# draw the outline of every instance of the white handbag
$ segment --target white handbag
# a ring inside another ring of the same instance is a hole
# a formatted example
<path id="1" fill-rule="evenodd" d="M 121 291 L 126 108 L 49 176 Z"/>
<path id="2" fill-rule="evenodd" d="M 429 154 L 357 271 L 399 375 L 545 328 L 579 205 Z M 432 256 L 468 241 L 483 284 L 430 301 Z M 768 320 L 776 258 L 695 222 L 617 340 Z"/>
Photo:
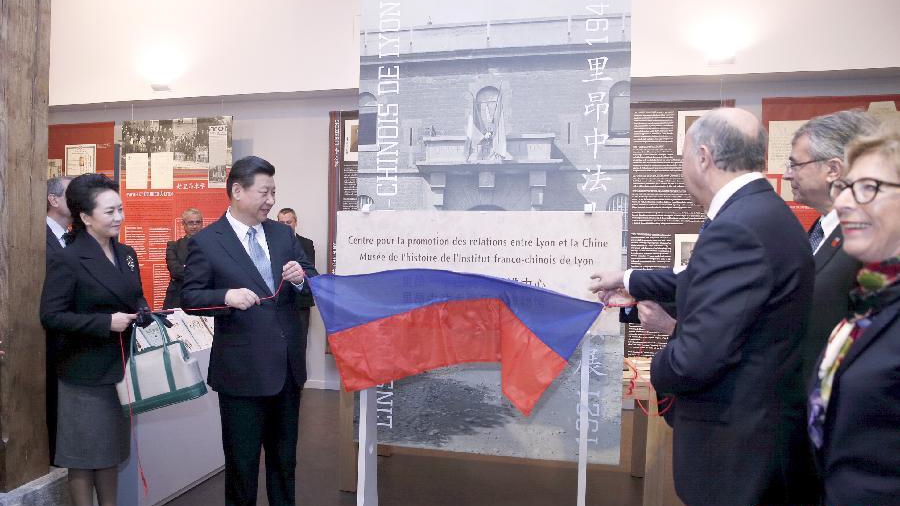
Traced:
<path id="1" fill-rule="evenodd" d="M 124 377 L 116 386 L 118 397 L 125 415 L 141 413 L 200 397 L 207 393 L 207 388 L 201 373 L 199 363 L 191 357 L 183 343 L 179 341 L 170 341 L 164 324 L 158 316 L 152 315 L 155 324 L 159 326 L 163 342 L 161 346 L 149 347 L 138 352 L 134 351 L 137 328 L 133 328 L 130 343 L 131 354 L 125 365 Z"/>

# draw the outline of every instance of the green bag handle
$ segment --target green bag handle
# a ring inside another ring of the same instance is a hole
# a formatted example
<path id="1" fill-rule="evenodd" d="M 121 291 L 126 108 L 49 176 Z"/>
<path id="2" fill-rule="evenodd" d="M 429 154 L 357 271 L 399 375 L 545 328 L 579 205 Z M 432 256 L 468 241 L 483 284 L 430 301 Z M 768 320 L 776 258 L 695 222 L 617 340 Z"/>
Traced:
<path id="1" fill-rule="evenodd" d="M 175 383 L 171 365 L 171 359 L 169 353 L 169 346 L 172 342 L 168 335 L 165 324 L 162 323 L 162 318 L 155 314 L 151 314 L 152 319 L 159 326 L 163 341 L 163 359 L 169 390 L 173 391 L 177 390 Z M 135 356 L 135 347 L 137 328 L 136 324 L 133 324 L 132 336 L 130 342 L 130 355 L 129 359 L 132 387 L 134 394 L 134 403 L 142 400 L 136 369 Z M 182 343 L 179 342 L 184 359 L 188 359 L 187 353 Z"/>

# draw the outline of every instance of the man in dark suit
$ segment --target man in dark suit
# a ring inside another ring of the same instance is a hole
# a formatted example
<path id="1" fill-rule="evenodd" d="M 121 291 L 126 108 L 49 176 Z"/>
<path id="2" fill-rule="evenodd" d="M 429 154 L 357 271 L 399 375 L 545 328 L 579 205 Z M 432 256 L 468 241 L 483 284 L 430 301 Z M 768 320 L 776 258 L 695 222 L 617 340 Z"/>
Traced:
<path id="1" fill-rule="evenodd" d="M 815 264 L 815 283 L 812 306 L 806 338 L 802 343 L 802 378 L 808 382 L 812 380 L 814 366 L 836 324 L 847 315 L 850 303 L 849 293 L 855 284 L 856 275 L 862 264 L 842 249 L 843 236 L 836 211 L 829 191 L 831 182 L 846 175 L 844 163 L 844 149 L 851 140 L 859 135 L 872 132 L 876 126 L 875 121 L 861 110 L 838 112 L 814 118 L 799 128 L 793 137 L 791 153 L 782 179 L 791 183 L 795 201 L 815 209 L 821 216 L 808 231 Z"/>
<path id="2" fill-rule="evenodd" d="M 223 217 L 189 239 L 184 285 L 181 296 L 184 307 L 209 307 L 226 305 L 230 308 L 199 312 L 216 318 L 208 382 L 219 395 L 226 477 L 226 505 L 256 505 L 260 449 L 265 448 L 267 493 L 270 505 L 295 505 L 295 475 L 300 393 L 307 377 L 305 360 L 306 336 L 302 329 L 298 294 L 310 291 L 305 279 L 318 274 L 290 228 L 267 218 L 275 201 L 274 166 L 259 157 L 249 156 L 235 162 L 225 184 L 232 205 Z"/>
<path id="3" fill-rule="evenodd" d="M 51 257 L 65 247 L 65 243 L 62 237 L 67 232 L 71 222 L 71 214 L 68 208 L 65 197 L 65 191 L 72 177 L 66 176 L 49 178 L 47 185 L 46 238 L 46 266 L 48 271 Z M 58 347 L 54 334 L 46 331 L 46 418 L 48 434 L 50 462 L 54 461 L 55 453 L 58 393 L 57 383 L 56 362 Z"/>
<path id="4" fill-rule="evenodd" d="M 315 248 L 314 243 L 311 239 L 301 236 L 296 232 L 298 224 L 296 212 L 291 208 L 282 208 L 277 215 L 277 221 L 291 227 L 308 259 L 315 265 Z M 301 300 L 300 305 L 305 308 L 309 308 L 315 305 L 312 295 L 310 294 L 301 294 Z"/>
<path id="5" fill-rule="evenodd" d="M 180 293 L 182 288 L 184 276 L 184 267 L 187 257 L 187 246 L 189 238 L 198 232 L 203 228 L 203 216 L 197 208 L 188 208 L 181 215 L 184 236 L 178 240 L 168 242 L 166 250 L 166 263 L 170 276 L 170 282 L 167 288 L 163 309 L 168 309 L 180 307 Z"/>
<path id="6" fill-rule="evenodd" d="M 652 359 L 650 380 L 658 393 L 675 396 L 673 424 L 673 470 L 677 494 L 688 505 L 808 504 L 815 501 L 814 487 L 808 487 L 811 472 L 805 434 L 805 395 L 800 373 L 800 353 L 813 286 L 813 263 L 806 235 L 788 207 L 759 172 L 765 169 L 766 133 L 754 115 L 739 109 L 715 109 L 697 120 L 688 131 L 684 152 L 683 175 L 686 189 L 707 211 L 709 220 L 701 233 L 687 268 L 676 276 L 636 271 L 598 274 L 591 288 L 602 296 L 623 287 L 638 300 L 676 301 L 678 321 L 669 343 Z"/>

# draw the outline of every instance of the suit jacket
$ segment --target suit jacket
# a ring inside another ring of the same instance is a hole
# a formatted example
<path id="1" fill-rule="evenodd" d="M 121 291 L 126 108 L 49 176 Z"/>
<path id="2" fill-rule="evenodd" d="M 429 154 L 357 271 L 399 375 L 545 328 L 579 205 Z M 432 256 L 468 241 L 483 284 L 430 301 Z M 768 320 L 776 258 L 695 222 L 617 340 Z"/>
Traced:
<path id="1" fill-rule="evenodd" d="M 878 505 L 897 504 L 900 497 L 900 401 L 900 299 L 900 286 L 895 285 L 886 299 L 890 300 L 882 310 L 871 317 L 871 323 L 854 342 L 836 371 L 825 419 L 823 447 L 816 453 L 817 462 L 824 478 L 826 500 L 828 505 Z"/>
<path id="2" fill-rule="evenodd" d="M 311 264 L 315 265 L 315 250 L 314 243 L 312 240 L 296 234 L 296 236 L 307 258 Z M 315 305 L 315 303 L 311 292 L 305 292 L 300 294 L 300 307 L 311 307 Z"/>
<path id="3" fill-rule="evenodd" d="M 46 229 L 46 248 L 47 264 L 49 267 L 49 259 L 52 254 L 57 252 L 63 250 L 63 248 L 60 244 L 49 225 L 45 225 Z"/>
<path id="4" fill-rule="evenodd" d="M 281 392 L 290 371 L 296 384 L 302 387 L 306 379 L 306 339 L 298 318 L 300 291 L 286 281 L 277 297 L 245 310 L 230 309 L 192 312 L 215 317 L 213 343 L 210 360 L 208 382 L 215 391 L 235 396 L 270 396 Z M 229 289 L 249 288 L 262 298 L 272 294 L 225 216 L 189 239 L 184 285 L 181 295 L 183 306 L 196 308 L 224 305 L 225 294 Z M 296 260 L 310 277 L 319 275 L 289 227 L 267 219 L 262 225 L 266 236 L 275 286 L 279 286 L 284 263 Z M 309 292 L 309 283 L 304 283 L 302 291 Z"/>
<path id="5" fill-rule="evenodd" d="M 123 373 L 118 332 L 110 332 L 111 314 L 117 312 L 134 313 L 147 304 L 143 294 L 137 256 L 130 246 L 112 240 L 118 266 L 113 265 L 106 257 L 97 241 L 83 231 L 65 248 L 50 257 L 50 263 L 44 283 L 40 307 L 41 322 L 47 331 L 57 335 L 57 370 L 59 377 L 73 383 L 88 385 L 112 384 L 121 380 Z M 127 344 L 131 334 L 130 329 L 121 334 Z"/>
<path id="6" fill-rule="evenodd" d="M 167 309 L 180 307 L 180 295 L 183 283 L 184 275 L 184 267 L 187 257 L 187 247 L 189 237 L 185 236 L 175 241 L 171 241 L 167 243 L 166 254 L 166 262 L 167 268 L 170 274 L 170 282 L 167 288 L 163 307 Z"/>
<path id="7" fill-rule="evenodd" d="M 811 382 L 819 355 L 824 349 L 831 332 L 840 320 L 846 316 L 849 309 L 849 293 L 855 285 L 856 275 L 863 264 L 842 250 L 843 235 L 840 227 L 837 228 L 825 239 L 814 256 L 815 270 L 815 283 L 812 306 L 806 337 L 802 344 L 803 368 L 802 377 Z"/>
<path id="8" fill-rule="evenodd" d="M 652 300 L 657 303 L 673 318 L 677 319 L 677 308 L 675 302 L 675 292 L 677 284 L 677 276 L 671 268 L 664 268 L 662 269 L 646 270 L 642 270 L 639 276 L 643 276 L 643 293 L 645 297 L 635 300 Z M 627 312 L 625 308 L 620 309 L 619 321 L 623 323 L 641 324 L 636 307 Z M 645 296 L 651 293 L 660 298 L 654 299 Z"/>
<path id="9" fill-rule="evenodd" d="M 812 470 L 805 433 L 805 395 L 800 370 L 800 350 L 813 288 L 813 262 L 805 232 L 786 205 L 765 180 L 755 180 L 736 191 L 699 238 L 687 269 L 677 276 L 675 293 L 671 294 L 671 279 L 635 271 L 631 276 L 629 290 L 639 299 L 665 300 L 674 296 L 677 304 L 678 322 L 674 335 L 651 363 L 651 382 L 659 393 L 676 395 L 673 429 L 673 463 L 676 491 L 686 504 L 720 505 L 792 503 L 804 504 L 815 500 L 805 488 Z"/>

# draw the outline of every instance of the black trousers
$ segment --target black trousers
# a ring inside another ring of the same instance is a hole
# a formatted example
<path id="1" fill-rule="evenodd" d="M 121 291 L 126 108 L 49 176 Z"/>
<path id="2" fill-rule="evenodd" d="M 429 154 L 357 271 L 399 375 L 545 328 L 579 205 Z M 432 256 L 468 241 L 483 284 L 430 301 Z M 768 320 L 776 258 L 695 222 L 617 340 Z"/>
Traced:
<path id="1" fill-rule="evenodd" d="M 219 393 L 219 402 L 225 463 L 225 493 L 227 506 L 256 506 L 260 455 L 260 448 L 265 449 L 265 466 L 267 495 L 270 506 L 293 506 L 295 502 L 295 475 L 301 389 L 295 383 L 289 370 L 285 386 L 279 394 L 273 396 L 243 397 Z"/>

